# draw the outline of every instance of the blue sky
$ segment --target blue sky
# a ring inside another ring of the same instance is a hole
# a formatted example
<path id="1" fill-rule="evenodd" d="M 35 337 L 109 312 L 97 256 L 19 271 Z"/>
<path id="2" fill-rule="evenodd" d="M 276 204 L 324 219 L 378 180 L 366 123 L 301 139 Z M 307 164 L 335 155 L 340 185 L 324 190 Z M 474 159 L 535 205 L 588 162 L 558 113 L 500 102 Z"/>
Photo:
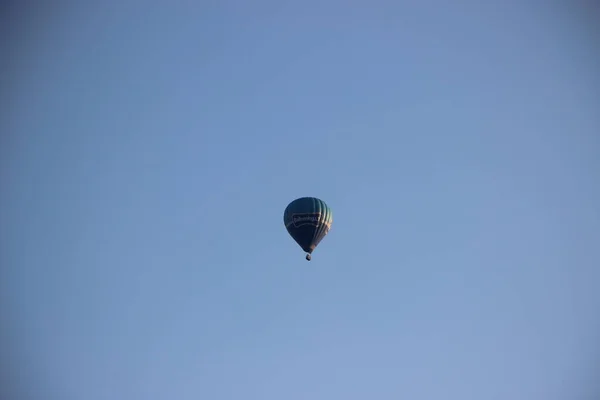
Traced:
<path id="1" fill-rule="evenodd" d="M 0 262 L 5 360 L 13 360 L 2 377 L 34 399 L 214 399 L 348 399 L 545 400 L 590 398 L 599 354 L 600 158 L 599 59 L 592 51 L 592 30 L 572 8 L 526 6 L 524 2 L 469 3 L 429 2 L 224 2 L 166 4 L 99 2 L 26 13 L 17 19 L 8 53 L 9 101 L 2 114 Z M 334 211 L 334 226 L 308 263 L 283 226 L 283 209 L 300 195 L 322 197 Z"/>

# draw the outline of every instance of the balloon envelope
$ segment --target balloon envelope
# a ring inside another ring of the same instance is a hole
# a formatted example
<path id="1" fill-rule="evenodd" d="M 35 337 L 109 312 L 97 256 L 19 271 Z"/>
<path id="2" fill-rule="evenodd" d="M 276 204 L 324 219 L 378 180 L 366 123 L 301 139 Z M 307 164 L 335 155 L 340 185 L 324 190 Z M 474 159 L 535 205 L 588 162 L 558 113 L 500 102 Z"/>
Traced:
<path id="1" fill-rule="evenodd" d="M 321 241 L 328 233 L 332 225 L 333 219 L 331 210 L 324 201 L 313 197 L 302 197 L 291 202 L 286 208 L 284 212 L 284 223 L 287 230 L 290 235 L 303 250 L 308 254 L 307 259 L 310 259 L 310 255 Z"/>

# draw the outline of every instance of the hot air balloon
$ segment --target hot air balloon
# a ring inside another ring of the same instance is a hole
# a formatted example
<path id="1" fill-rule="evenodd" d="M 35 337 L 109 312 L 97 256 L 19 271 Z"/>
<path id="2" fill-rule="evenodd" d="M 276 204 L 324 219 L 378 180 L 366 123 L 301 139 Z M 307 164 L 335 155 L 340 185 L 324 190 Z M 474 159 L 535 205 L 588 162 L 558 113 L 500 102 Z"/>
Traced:
<path id="1" fill-rule="evenodd" d="M 286 208 L 284 212 L 284 224 L 289 234 L 302 249 L 307 253 L 306 260 L 310 261 L 312 253 L 320 242 L 326 236 L 330 229 L 333 221 L 331 210 L 324 201 L 313 197 L 302 197 L 291 202 Z"/>

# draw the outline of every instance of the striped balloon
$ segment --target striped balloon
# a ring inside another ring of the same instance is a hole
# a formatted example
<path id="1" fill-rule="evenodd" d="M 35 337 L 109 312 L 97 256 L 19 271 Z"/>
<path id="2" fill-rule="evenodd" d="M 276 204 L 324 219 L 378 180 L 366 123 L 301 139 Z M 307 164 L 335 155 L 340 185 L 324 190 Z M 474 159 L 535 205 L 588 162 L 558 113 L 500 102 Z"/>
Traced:
<path id="1" fill-rule="evenodd" d="M 302 197 L 291 202 L 286 208 L 284 212 L 284 223 L 287 230 L 290 235 L 303 250 L 307 253 L 306 259 L 310 261 L 312 253 L 329 231 L 333 221 L 332 212 L 325 202 L 317 198 L 311 197 Z"/>

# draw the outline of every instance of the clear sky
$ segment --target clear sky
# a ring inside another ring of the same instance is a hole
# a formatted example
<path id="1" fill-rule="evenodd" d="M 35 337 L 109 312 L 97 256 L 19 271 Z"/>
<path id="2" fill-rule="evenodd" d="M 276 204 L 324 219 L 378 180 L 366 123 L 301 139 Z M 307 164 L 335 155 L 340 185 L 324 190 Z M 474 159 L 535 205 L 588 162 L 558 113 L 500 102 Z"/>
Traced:
<path id="1" fill-rule="evenodd" d="M 0 173 L 2 348 L 4 390 L 22 390 L 26 398 L 52 400 L 239 400 L 399 400 L 592 400 L 600 351 L 600 76 L 591 23 L 575 7 L 527 6 L 524 1 L 477 2 L 285 2 L 240 0 L 212 2 L 80 2 L 79 6 L 15 10 L 5 42 Z M 290 201 L 303 195 L 323 198 L 333 210 L 334 224 L 309 263 L 283 227 L 283 210 Z"/>

